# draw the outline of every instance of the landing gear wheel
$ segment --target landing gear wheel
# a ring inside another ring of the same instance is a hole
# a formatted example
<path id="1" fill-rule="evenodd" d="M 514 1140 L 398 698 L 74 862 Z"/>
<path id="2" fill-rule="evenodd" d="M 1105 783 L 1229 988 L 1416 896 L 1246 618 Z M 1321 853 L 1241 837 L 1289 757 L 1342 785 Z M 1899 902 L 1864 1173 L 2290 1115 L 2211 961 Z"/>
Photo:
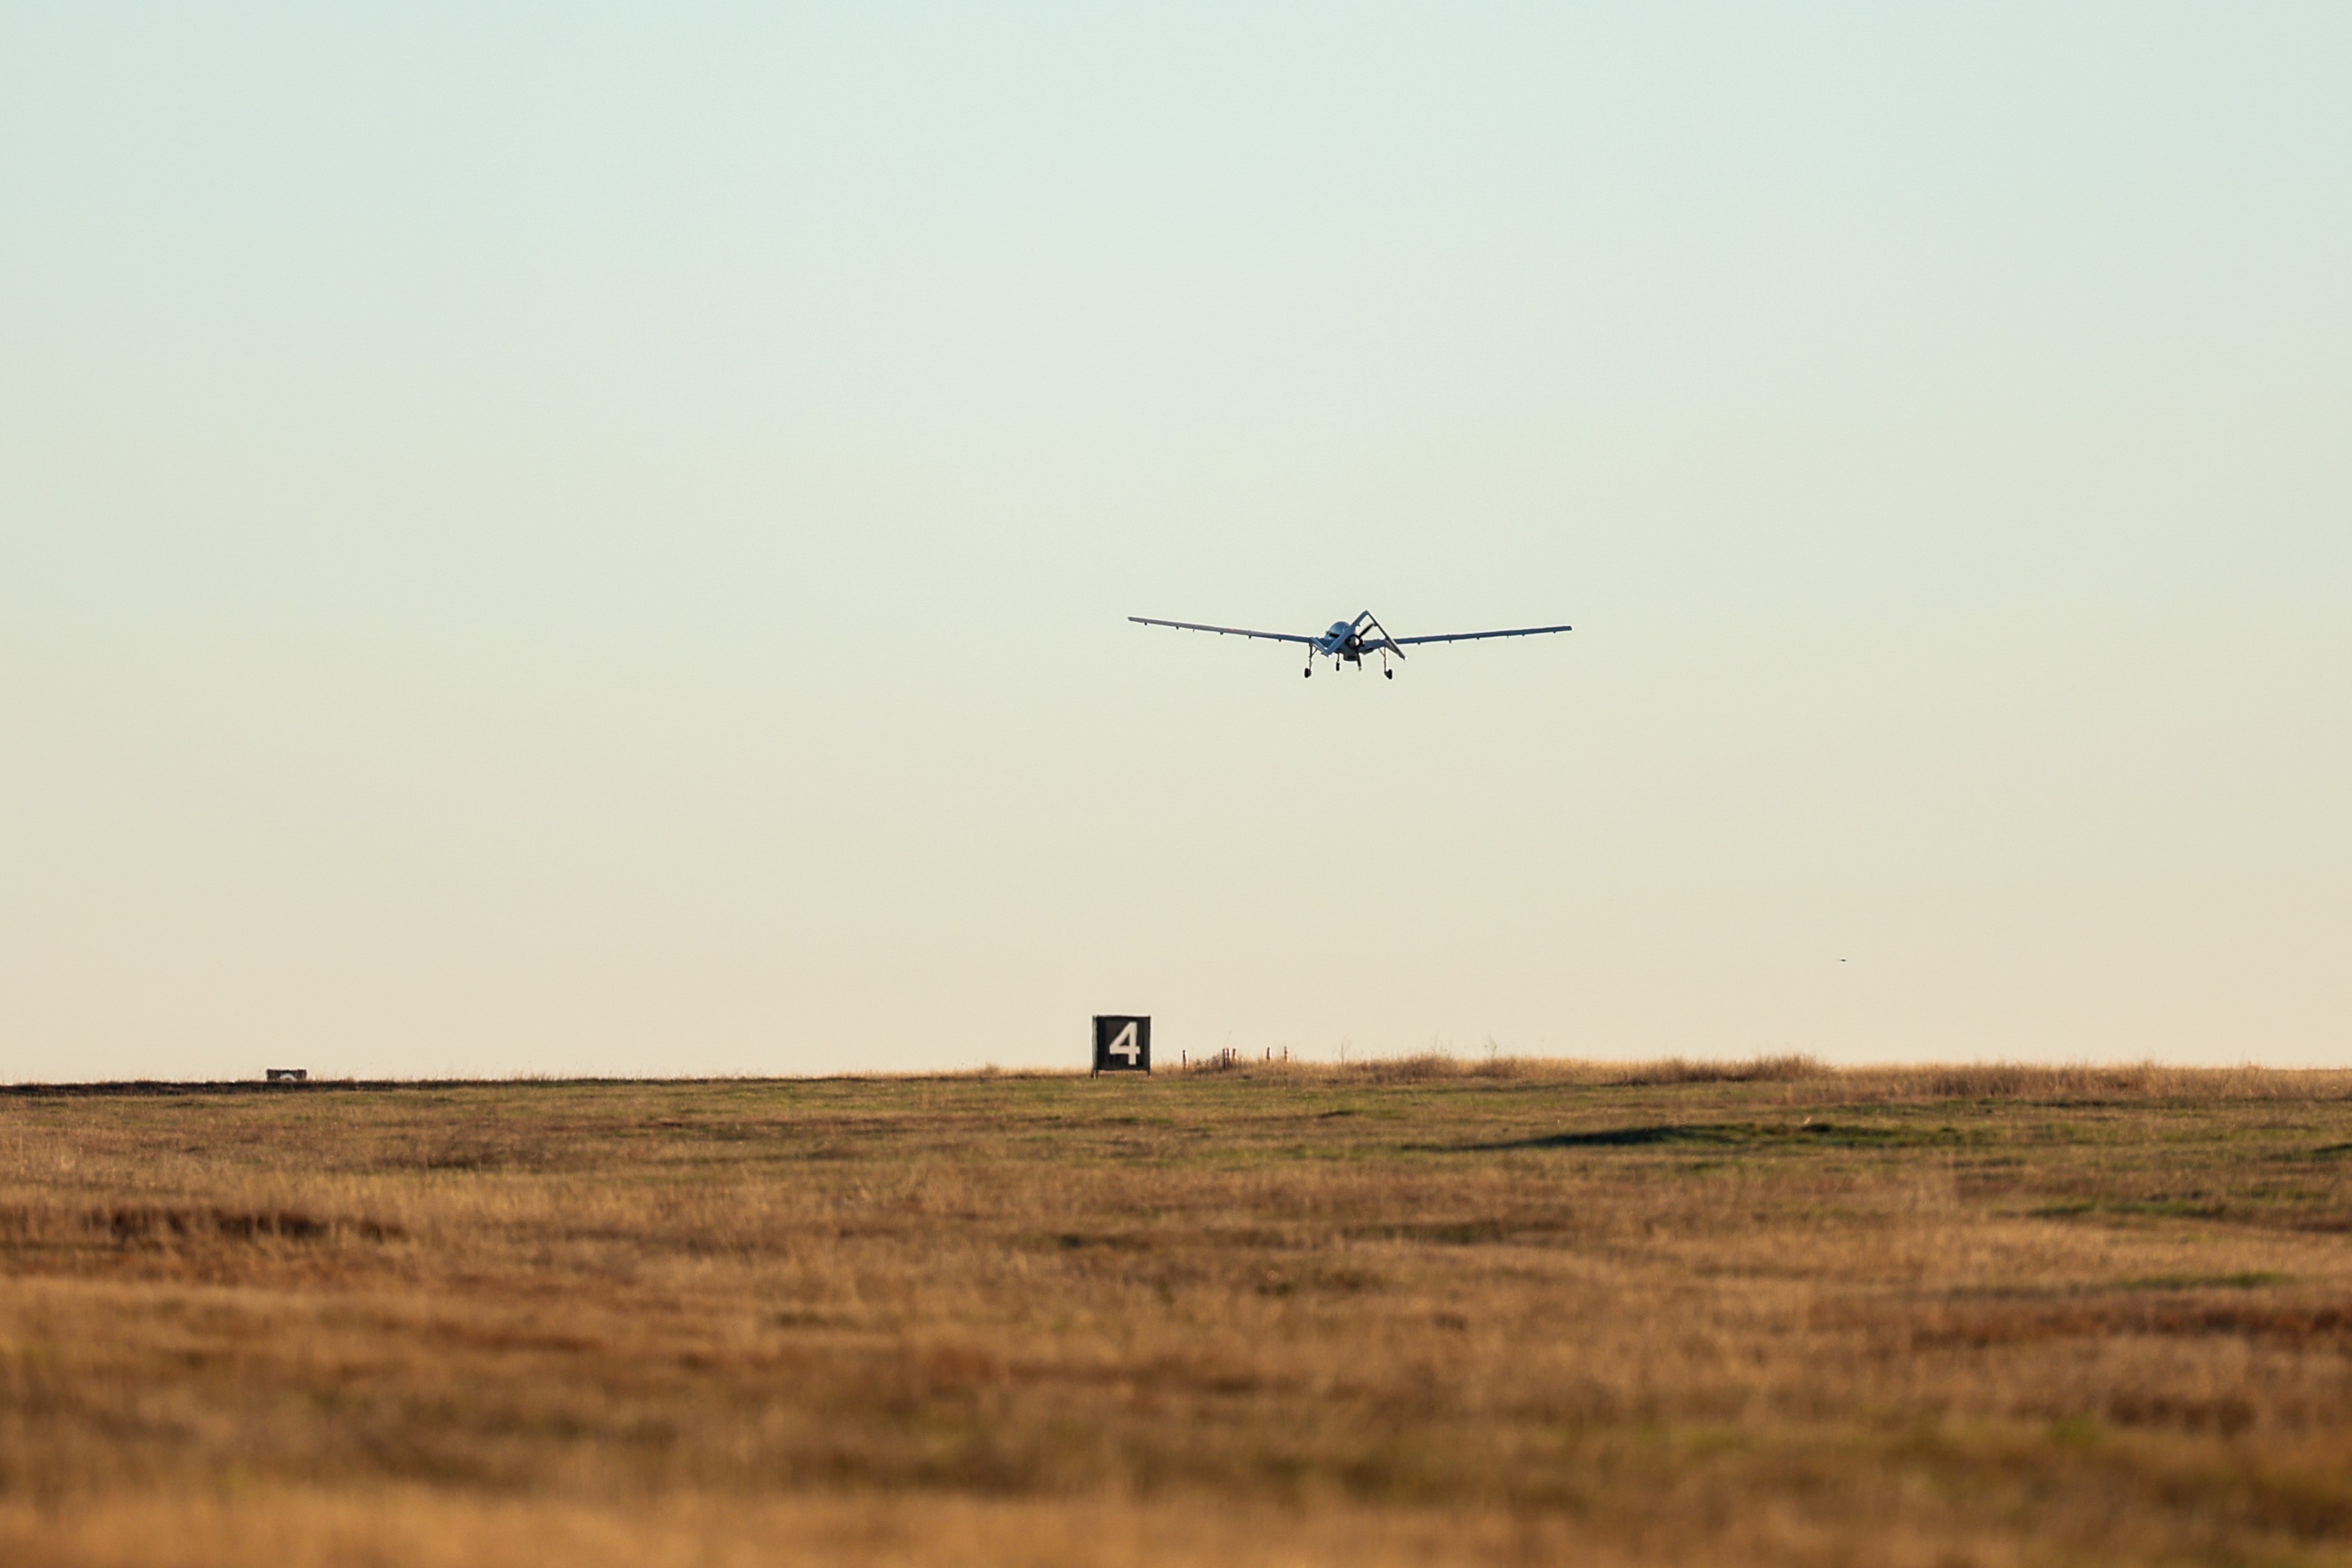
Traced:
<path id="1" fill-rule="evenodd" d="M 1313 672 L 1311 665 L 1302 670 L 1302 678 L 1310 678 Z"/>
<path id="2" fill-rule="evenodd" d="M 1384 669 L 1383 674 L 1385 679 L 1393 679 L 1393 669 Z"/>

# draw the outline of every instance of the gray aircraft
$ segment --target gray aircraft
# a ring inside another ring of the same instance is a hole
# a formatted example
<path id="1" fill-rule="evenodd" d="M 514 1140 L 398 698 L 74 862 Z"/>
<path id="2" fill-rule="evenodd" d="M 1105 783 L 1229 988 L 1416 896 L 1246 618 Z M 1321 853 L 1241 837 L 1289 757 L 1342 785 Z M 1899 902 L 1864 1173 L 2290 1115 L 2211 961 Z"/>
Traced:
<path id="1" fill-rule="evenodd" d="M 1345 662 L 1362 668 L 1364 657 L 1376 652 L 1381 656 L 1384 677 L 1393 679 L 1389 655 L 1403 659 L 1406 646 L 1563 633 L 1573 629 L 1566 625 L 1392 638 L 1368 609 L 1351 621 L 1336 622 L 1321 636 L 1290 634 L 1132 616 L 1129 621 L 1148 625 L 1307 645 L 1307 663 L 1303 674 L 1311 677 L 1317 657 L 1331 657 L 1335 671 Z"/>

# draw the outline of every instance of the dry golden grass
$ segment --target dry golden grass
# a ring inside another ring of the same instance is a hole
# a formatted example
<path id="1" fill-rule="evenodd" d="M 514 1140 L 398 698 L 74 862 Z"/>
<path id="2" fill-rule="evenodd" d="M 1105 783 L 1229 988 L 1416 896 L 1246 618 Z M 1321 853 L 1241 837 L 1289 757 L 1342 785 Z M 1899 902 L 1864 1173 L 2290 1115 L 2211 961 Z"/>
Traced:
<path id="1" fill-rule="evenodd" d="M 1803 1058 L 1638 1068 L 1423 1059 L 1339 1068 L 1251 1067 L 1139 1080 L 1038 1075 L 766 1082 L 434 1085 L 0 1092 L 0 1560 L 11 1564 L 695 1563 L 2352 1563 L 2352 1074 L 1991 1067 L 1833 1072 Z"/>

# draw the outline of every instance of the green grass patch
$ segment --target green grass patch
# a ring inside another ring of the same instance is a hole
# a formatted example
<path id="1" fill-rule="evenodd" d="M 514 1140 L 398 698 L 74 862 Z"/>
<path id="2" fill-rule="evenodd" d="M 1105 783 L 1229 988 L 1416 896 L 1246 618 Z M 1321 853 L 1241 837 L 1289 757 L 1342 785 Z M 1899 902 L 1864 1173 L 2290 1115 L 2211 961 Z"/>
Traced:
<path id="1" fill-rule="evenodd" d="M 2272 1270 L 2250 1270 L 2232 1273 L 2210 1275 L 2173 1274 L 2140 1277 L 2116 1281 L 2111 1289 L 2121 1290 L 2153 1290 L 2165 1291 L 2203 1289 L 2260 1289 L 2286 1283 L 2289 1276 Z"/>

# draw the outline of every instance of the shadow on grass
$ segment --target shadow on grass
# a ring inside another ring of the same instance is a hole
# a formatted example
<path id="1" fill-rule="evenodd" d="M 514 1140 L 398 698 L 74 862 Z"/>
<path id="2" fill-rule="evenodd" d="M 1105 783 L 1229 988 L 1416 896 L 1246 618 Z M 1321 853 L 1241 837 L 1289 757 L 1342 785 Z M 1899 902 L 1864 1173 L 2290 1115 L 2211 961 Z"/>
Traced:
<path id="1" fill-rule="evenodd" d="M 1447 1152 L 1465 1152 L 1549 1149 L 1567 1150 L 1687 1146 L 1769 1148 L 1813 1147 L 1886 1148 L 1958 1143 L 1961 1139 L 1957 1129 L 1843 1124 L 1810 1121 L 1797 1123 L 1773 1124 L 1748 1122 L 1676 1123 L 1553 1133 L 1520 1139 L 1447 1146 Z"/>

